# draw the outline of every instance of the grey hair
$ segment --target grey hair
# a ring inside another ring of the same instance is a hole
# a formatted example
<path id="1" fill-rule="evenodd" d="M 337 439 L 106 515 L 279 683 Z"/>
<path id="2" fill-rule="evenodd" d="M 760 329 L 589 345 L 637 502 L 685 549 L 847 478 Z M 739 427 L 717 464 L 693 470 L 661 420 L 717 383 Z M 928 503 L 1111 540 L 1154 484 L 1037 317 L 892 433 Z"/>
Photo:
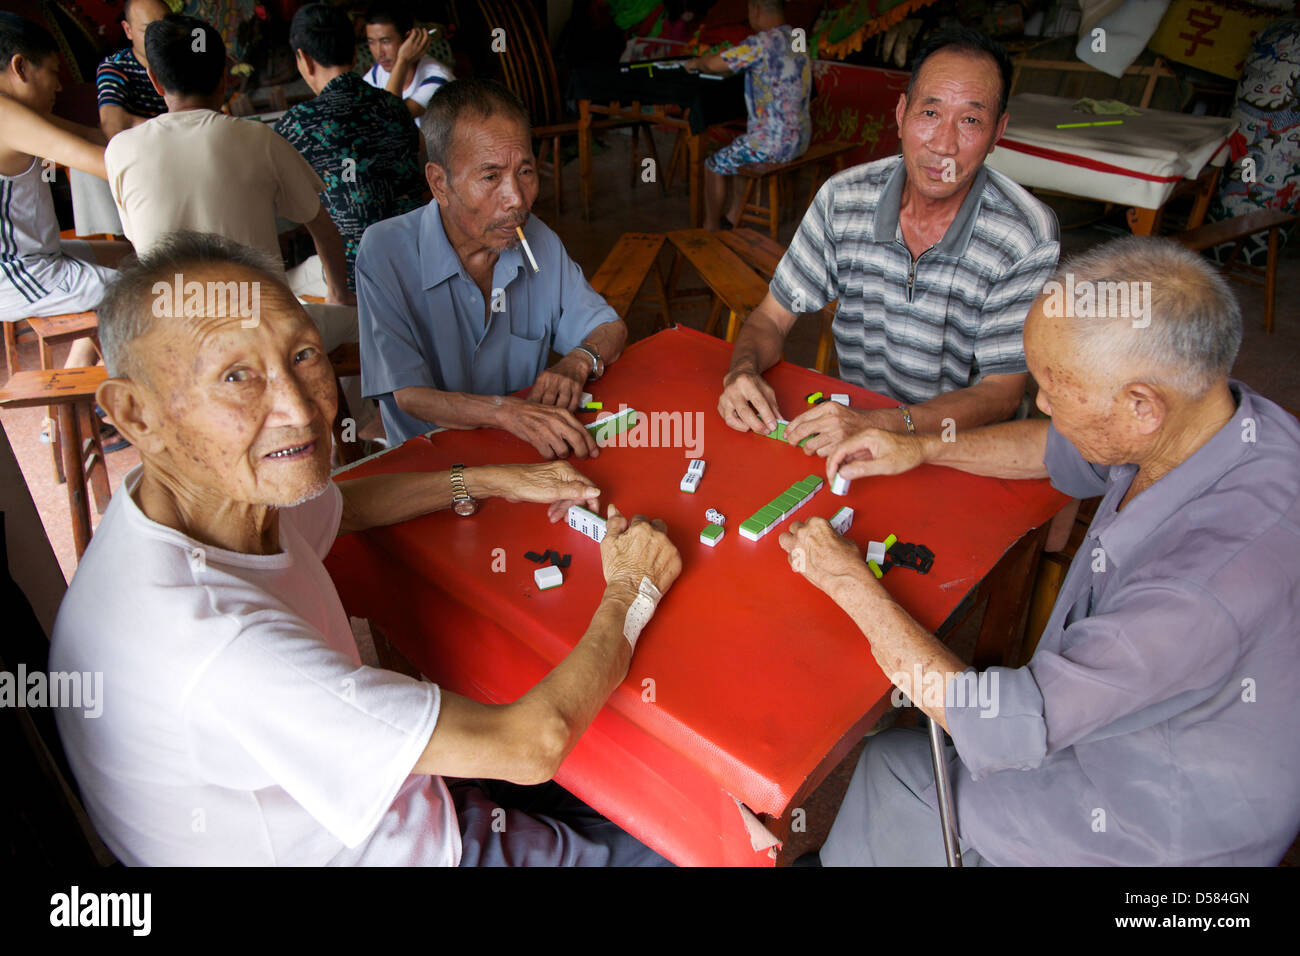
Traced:
<path id="1" fill-rule="evenodd" d="M 421 120 L 421 131 L 425 141 L 429 161 L 440 166 L 451 176 L 450 156 L 456 123 L 467 113 L 485 119 L 502 112 L 515 119 L 531 132 L 530 117 L 522 102 L 509 88 L 494 80 L 477 78 L 453 80 L 441 87 L 431 99 Z"/>
<path id="2" fill-rule="evenodd" d="M 164 236 L 147 252 L 122 270 L 97 307 L 100 342 L 107 372 L 112 377 L 149 378 L 133 353 L 134 343 L 150 331 L 157 315 L 155 286 L 159 283 L 170 285 L 188 269 L 196 267 L 237 265 L 262 273 L 272 282 L 284 286 L 281 264 L 265 253 L 216 234 L 177 230 Z"/>
<path id="3" fill-rule="evenodd" d="M 1105 242 L 1062 263 L 1044 291 L 1085 284 L 1096 295 L 1096 310 L 1072 309 L 1064 314 L 1078 352 L 1093 370 L 1118 384 L 1120 378 L 1174 387 L 1193 399 L 1201 397 L 1215 383 L 1229 374 L 1242 340 L 1241 308 L 1223 276 L 1204 257 L 1169 239 L 1129 236 Z M 1050 298 L 1044 302 L 1044 313 L 1049 315 Z"/>

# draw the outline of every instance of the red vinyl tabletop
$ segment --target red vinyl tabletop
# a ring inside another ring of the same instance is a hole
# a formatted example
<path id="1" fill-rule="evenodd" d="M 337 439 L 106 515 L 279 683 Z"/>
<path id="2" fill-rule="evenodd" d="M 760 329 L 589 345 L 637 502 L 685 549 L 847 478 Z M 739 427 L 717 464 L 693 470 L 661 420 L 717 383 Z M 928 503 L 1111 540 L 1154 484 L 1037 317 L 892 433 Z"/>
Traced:
<path id="1" fill-rule="evenodd" d="M 738 524 L 792 483 L 812 473 L 825 478 L 825 460 L 764 436 L 726 428 L 715 408 L 732 347 L 719 339 L 678 327 L 633 344 L 590 389 L 608 413 L 625 404 L 648 416 L 671 447 L 606 447 L 597 458 L 572 462 L 602 490 L 601 511 L 611 501 L 624 513 L 663 518 L 682 557 L 683 571 L 641 636 L 627 677 L 606 705 L 704 770 L 727 791 L 755 811 L 779 816 L 804 781 L 849 729 L 891 689 L 861 633 L 828 597 L 791 570 L 774 531 L 756 543 L 739 536 Z M 446 511 L 366 534 L 371 541 L 525 643 L 550 666 L 559 662 L 584 634 L 604 587 L 598 545 L 565 524 L 549 524 L 544 506 L 488 500 L 471 519 Z M 927 629 L 935 630 L 1021 536 L 1049 519 L 1067 500 L 1044 481 L 1002 481 L 926 465 L 902 476 L 856 480 L 846 498 L 831 495 L 830 482 L 786 522 L 833 514 L 844 504 L 857 513 L 848 536 L 861 547 L 894 532 L 900 541 L 925 544 L 937 555 L 928 576 L 897 568 L 883 579 L 887 590 Z M 339 477 L 340 481 L 363 474 L 543 460 L 532 447 L 502 430 L 444 431 L 414 440 Z M 794 419 L 811 391 L 848 392 L 855 408 L 890 407 L 893 401 L 784 361 L 766 374 L 786 418 Z M 525 551 L 571 553 L 562 587 L 539 592 Z M 726 537 L 713 549 L 698 541 L 710 507 L 726 515 Z M 704 457 L 708 467 L 696 495 L 681 492 L 678 485 L 692 457 Z M 495 549 L 505 549 L 506 571 L 493 572 Z M 646 680 L 653 681 L 654 702 L 645 701 Z M 483 685 L 483 699 L 498 700 L 492 686 Z"/>

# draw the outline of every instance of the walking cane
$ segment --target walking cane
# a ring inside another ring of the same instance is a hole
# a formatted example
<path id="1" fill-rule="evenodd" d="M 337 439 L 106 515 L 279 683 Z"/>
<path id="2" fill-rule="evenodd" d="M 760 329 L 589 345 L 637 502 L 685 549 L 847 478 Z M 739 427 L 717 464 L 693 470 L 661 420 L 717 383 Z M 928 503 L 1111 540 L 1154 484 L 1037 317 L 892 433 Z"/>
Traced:
<path id="1" fill-rule="evenodd" d="M 948 867 L 962 867 L 961 853 L 957 838 L 951 791 L 946 762 L 944 758 L 944 729 L 932 718 L 928 717 L 930 747 L 946 857 Z"/>

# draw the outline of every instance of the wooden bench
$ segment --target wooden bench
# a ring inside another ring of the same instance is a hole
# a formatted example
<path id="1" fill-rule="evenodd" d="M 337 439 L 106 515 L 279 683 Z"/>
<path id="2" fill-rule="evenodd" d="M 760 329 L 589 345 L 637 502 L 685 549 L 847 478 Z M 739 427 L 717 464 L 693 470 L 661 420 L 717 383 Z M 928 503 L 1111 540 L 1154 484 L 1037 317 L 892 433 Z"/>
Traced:
<path id="1" fill-rule="evenodd" d="M 38 340 L 41 368 L 46 370 L 54 368 L 53 346 L 69 341 L 90 337 L 98 350 L 98 320 L 96 311 L 83 312 L 19 319 Z M 18 338 L 21 333 L 16 322 L 4 322 L 4 329 L 7 365 L 11 374 L 19 372 L 18 349 Z M 56 483 L 62 483 L 65 479 L 57 428 L 50 427 L 50 442 L 53 474 Z M 57 413 L 52 405 L 47 411 L 47 417 L 52 423 Z"/>
<path id="2" fill-rule="evenodd" d="M 761 163 L 739 167 L 737 174 L 746 180 L 741 202 L 740 221 L 735 225 L 742 226 L 748 222 L 767 226 L 770 237 L 776 241 L 782 209 L 782 178 L 807 167 L 815 168 L 805 207 L 809 206 L 826 177 L 820 174 L 823 167 L 830 163 L 837 172 L 843 168 L 846 155 L 862 144 L 834 141 L 812 144 L 800 157 L 785 163 Z M 763 186 L 766 179 L 768 199 L 766 206 L 762 202 Z M 751 201 L 757 189 L 757 199 Z"/>
<path id="3" fill-rule="evenodd" d="M 1280 210 L 1264 209 L 1175 234 L 1171 237 L 1190 249 L 1200 251 L 1231 242 L 1235 244 L 1228 258 L 1221 267 L 1227 276 L 1251 285 L 1265 288 L 1265 332 L 1271 334 L 1274 319 L 1278 241 L 1278 230 L 1300 220 L 1300 215 Z M 1247 238 L 1268 231 L 1268 248 L 1266 264 L 1263 268 L 1236 261 Z"/>
<path id="4" fill-rule="evenodd" d="M 766 281 L 770 282 L 785 251 L 778 243 L 760 233 L 750 229 L 742 228 L 715 233 L 716 237 L 758 272 Z M 836 303 L 832 301 L 819 312 L 820 328 L 815 369 L 824 374 L 833 374 L 832 366 L 837 366 L 837 358 L 834 346 L 832 327 Z"/>
<path id="5" fill-rule="evenodd" d="M 625 320 L 648 275 L 654 274 L 655 296 L 659 300 L 660 327 L 667 328 L 671 323 L 668 300 L 663 278 L 658 266 L 658 255 L 666 240 L 662 234 L 646 233 L 625 233 L 620 238 L 589 282 L 594 290 L 605 298 L 621 319 Z"/>
<path id="6" fill-rule="evenodd" d="M 99 434 L 99 422 L 93 411 L 97 387 L 108 377 L 103 366 L 90 368 L 29 370 L 15 372 L 0 392 L 0 407 L 13 408 L 46 406 L 56 408 L 63 471 L 66 481 L 76 554 L 80 558 L 92 537 L 88 490 L 95 498 L 97 511 L 102 514 L 107 506 L 110 494 L 107 470 Z"/>
<path id="7" fill-rule="evenodd" d="M 701 229 L 687 229 L 668 233 L 667 238 L 678 255 L 670 272 L 669 295 L 674 291 L 681 261 L 685 259 L 697 270 L 714 297 L 714 305 L 705 328 L 706 333 L 713 334 L 723 311 L 729 312 L 725 341 L 734 342 L 741 323 L 760 304 L 767 294 L 767 284 L 741 257 L 718 238 L 720 234 Z"/>

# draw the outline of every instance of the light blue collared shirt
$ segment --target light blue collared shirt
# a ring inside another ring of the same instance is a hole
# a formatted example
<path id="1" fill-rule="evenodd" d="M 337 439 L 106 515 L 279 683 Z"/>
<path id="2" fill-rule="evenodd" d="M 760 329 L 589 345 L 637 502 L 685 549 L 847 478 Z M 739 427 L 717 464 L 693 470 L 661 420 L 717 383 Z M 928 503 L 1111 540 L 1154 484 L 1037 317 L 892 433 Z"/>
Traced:
<path id="1" fill-rule="evenodd" d="M 398 407 L 393 392 L 411 386 L 484 395 L 506 395 L 530 386 L 545 367 L 551 348 L 563 355 L 579 345 L 597 326 L 619 319 L 615 311 L 589 285 L 580 268 L 567 254 L 558 236 L 537 218 L 530 218 L 523 229 L 540 269 L 534 274 L 519 246 L 502 251 L 493 269 L 492 290 L 503 307 L 484 322 L 488 302 L 464 267 L 444 231 L 436 200 L 421 209 L 375 224 L 366 230 L 358 251 L 356 272 L 363 392 L 380 403 L 389 442 L 394 446 L 437 425 L 411 417 Z"/>

